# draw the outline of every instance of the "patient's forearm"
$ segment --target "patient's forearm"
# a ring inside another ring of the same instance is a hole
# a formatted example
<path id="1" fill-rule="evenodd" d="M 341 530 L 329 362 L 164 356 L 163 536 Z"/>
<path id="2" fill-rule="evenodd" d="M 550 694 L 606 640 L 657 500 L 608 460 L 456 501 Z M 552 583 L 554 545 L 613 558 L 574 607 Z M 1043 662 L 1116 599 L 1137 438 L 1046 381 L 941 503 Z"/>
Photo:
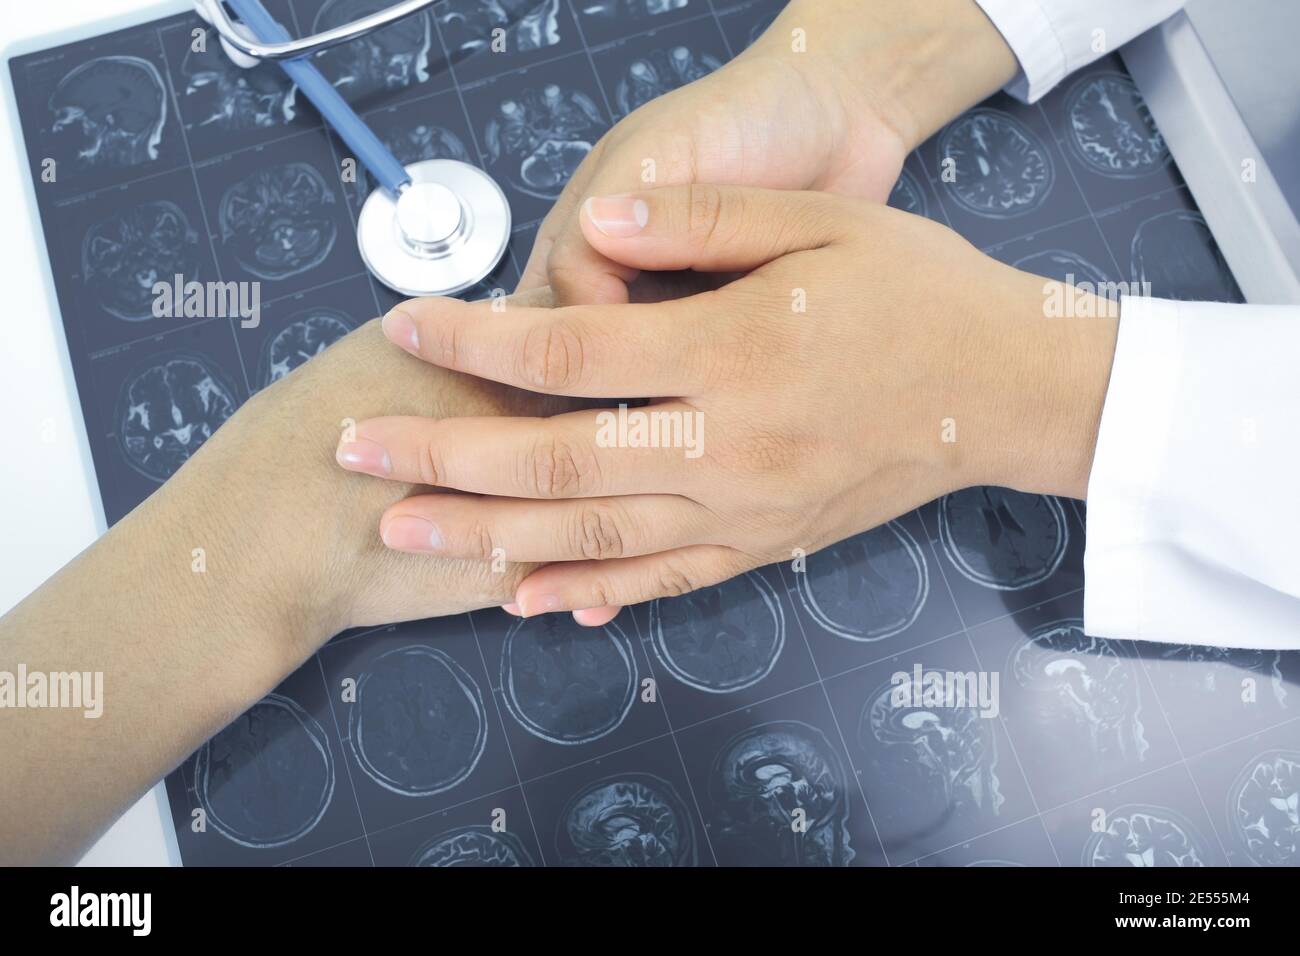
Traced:
<path id="1" fill-rule="evenodd" d="M 543 414 L 560 409 L 553 401 L 431 368 L 389 345 L 374 321 L 245 405 L 172 480 L 0 621 L 0 671 L 102 673 L 102 715 L 90 719 L 83 708 L 0 708 L 0 864 L 72 860 L 122 811 L 205 740 L 274 687 L 332 634 L 347 627 L 459 612 L 508 600 L 528 567 L 399 555 L 384 548 L 377 532 L 379 515 L 408 489 L 345 472 L 334 464 L 334 453 L 344 421 L 392 412 L 423 415 Z"/>

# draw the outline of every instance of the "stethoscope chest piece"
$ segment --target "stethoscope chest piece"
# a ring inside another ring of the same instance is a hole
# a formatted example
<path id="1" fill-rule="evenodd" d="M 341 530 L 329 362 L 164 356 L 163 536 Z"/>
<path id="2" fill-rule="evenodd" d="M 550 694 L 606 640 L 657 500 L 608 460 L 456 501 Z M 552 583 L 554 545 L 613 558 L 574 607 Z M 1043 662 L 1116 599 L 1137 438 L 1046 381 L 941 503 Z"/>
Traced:
<path id="1" fill-rule="evenodd" d="M 409 296 L 448 296 L 464 291 L 485 279 L 501 260 L 509 240 L 512 216 L 504 193 L 491 177 L 472 165 L 452 160 L 429 160 L 404 167 L 411 180 L 396 197 L 383 188 L 374 190 L 363 206 L 358 223 L 358 244 L 365 264 L 377 278 L 392 289 Z"/>

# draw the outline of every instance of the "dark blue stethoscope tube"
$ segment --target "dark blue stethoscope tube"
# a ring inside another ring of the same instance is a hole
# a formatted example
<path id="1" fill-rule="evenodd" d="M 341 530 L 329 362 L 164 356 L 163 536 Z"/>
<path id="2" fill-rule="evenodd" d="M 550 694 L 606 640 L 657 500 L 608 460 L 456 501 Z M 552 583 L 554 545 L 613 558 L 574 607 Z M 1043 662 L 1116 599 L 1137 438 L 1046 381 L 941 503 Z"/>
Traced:
<path id="1" fill-rule="evenodd" d="M 412 180 L 399 161 L 357 114 L 319 70 L 307 58 L 278 61 L 282 68 L 382 186 L 395 198 Z M 283 43 L 294 38 L 272 17 L 259 0 L 225 0 L 261 43 Z"/>

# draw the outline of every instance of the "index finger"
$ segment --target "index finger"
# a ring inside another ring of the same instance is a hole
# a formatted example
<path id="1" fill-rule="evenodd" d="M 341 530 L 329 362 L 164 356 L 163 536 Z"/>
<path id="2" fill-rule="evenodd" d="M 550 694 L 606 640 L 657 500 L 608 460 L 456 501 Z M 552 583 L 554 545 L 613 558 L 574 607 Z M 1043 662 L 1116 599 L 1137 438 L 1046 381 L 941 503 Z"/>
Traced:
<path id="1" fill-rule="evenodd" d="M 385 315 L 382 324 L 386 337 L 412 354 L 442 367 L 540 393 L 596 398 L 646 398 L 697 395 L 707 384 L 707 363 L 717 331 L 725 320 L 715 299 L 705 295 L 665 303 L 603 306 L 578 306 L 558 309 L 534 308 L 499 302 L 466 303 L 452 299 L 426 298 L 404 302 Z"/>

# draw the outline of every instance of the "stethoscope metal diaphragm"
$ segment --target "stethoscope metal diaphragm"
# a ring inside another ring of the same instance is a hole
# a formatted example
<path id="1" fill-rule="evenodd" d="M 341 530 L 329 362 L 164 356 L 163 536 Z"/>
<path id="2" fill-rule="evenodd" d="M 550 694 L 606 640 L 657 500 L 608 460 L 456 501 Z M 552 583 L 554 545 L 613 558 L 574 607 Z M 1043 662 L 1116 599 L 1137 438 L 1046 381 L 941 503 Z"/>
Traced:
<path id="1" fill-rule="evenodd" d="M 358 244 L 363 261 L 376 278 L 394 290 L 409 296 L 453 295 L 475 286 L 488 276 L 502 259 L 510 236 L 511 214 L 507 198 L 494 180 L 478 168 L 456 160 L 436 159 L 415 163 L 404 168 L 411 181 L 395 196 L 387 190 L 375 189 L 362 207 L 358 222 Z"/>

